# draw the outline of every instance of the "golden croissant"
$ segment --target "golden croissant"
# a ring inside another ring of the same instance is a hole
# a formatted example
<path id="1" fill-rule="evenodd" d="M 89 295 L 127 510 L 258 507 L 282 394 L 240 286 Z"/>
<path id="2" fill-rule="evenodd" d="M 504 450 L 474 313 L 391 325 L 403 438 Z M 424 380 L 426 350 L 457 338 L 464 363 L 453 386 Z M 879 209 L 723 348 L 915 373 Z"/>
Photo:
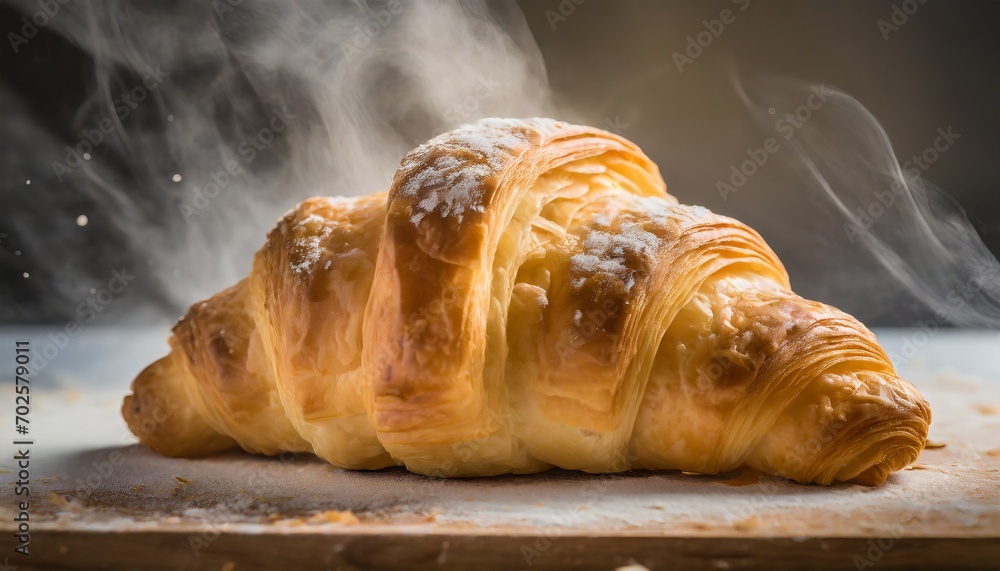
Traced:
<path id="1" fill-rule="evenodd" d="M 916 389 L 898 375 L 870 331 L 840 310 L 792 294 L 784 267 L 755 230 L 698 206 L 684 206 L 668 193 L 657 168 L 633 143 L 607 132 L 546 119 L 514 120 L 489 119 L 440 135 L 404 156 L 388 192 L 353 199 L 312 197 L 281 217 L 256 256 L 249 278 L 190 309 L 174 326 L 170 353 L 140 373 L 122 407 L 123 416 L 142 443 L 168 456 L 196 457 L 235 447 L 258 453 L 308 452 L 346 469 L 372 469 L 400 465 L 420 474 L 449 477 L 538 472 L 553 467 L 594 472 L 660 468 L 717 475 L 744 466 L 805 483 L 878 483 L 916 459 L 926 441 L 931 409 Z"/>

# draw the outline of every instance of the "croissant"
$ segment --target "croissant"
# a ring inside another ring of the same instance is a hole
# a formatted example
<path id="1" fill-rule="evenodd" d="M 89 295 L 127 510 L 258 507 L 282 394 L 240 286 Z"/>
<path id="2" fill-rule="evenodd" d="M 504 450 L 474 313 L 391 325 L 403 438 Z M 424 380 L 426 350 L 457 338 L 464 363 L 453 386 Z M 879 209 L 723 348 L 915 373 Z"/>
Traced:
<path id="1" fill-rule="evenodd" d="M 195 457 L 237 447 L 256 453 L 307 452 L 346 469 L 376 469 L 399 464 L 418 474 L 451 477 L 537 472 L 553 467 L 594 472 L 661 468 L 717 475 L 744 466 L 804 483 L 850 482 L 875 485 L 916 459 L 926 441 L 931 409 L 918 391 L 898 375 L 871 332 L 848 314 L 792 294 L 784 267 L 758 234 L 749 227 L 701 207 L 680 205 L 668 192 L 656 166 L 632 143 L 611 133 L 547 119 L 513 120 L 487 119 L 438 136 L 404 156 L 388 192 L 357 198 L 311 198 L 284 215 L 267 237 L 247 279 L 188 310 L 173 328 L 170 353 L 138 374 L 121 411 L 140 442 L 167 456 Z"/>

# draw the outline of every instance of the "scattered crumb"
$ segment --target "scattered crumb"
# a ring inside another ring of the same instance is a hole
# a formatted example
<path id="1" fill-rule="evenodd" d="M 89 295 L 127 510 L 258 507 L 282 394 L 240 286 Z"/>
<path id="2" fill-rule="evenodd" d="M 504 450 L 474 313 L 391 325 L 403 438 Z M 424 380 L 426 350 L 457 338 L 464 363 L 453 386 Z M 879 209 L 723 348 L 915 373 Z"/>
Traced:
<path id="1" fill-rule="evenodd" d="M 714 482 L 717 483 L 729 486 L 740 487 L 756 484 L 760 480 L 762 473 L 753 469 L 746 469 L 734 477 L 726 480 Z"/>
<path id="2" fill-rule="evenodd" d="M 360 520 L 351 511 L 327 510 L 328 511 L 318 512 L 304 518 L 300 517 L 274 520 L 274 525 L 285 526 L 319 525 L 332 523 L 352 525 L 360 523 Z"/>
<path id="3" fill-rule="evenodd" d="M 180 476 L 175 476 L 175 478 L 178 483 L 173 489 L 173 493 L 179 493 L 183 488 L 191 483 L 191 481 L 187 479 Z M 190 496 L 184 500 L 189 501 L 194 496 Z"/>
<path id="4" fill-rule="evenodd" d="M 991 450 L 986 451 L 987 455 L 994 458 L 1000 458 L 1000 449 L 993 449 Z"/>
<path id="5" fill-rule="evenodd" d="M 66 509 L 67 508 L 71 508 L 72 506 L 71 502 L 66 498 L 54 492 L 49 492 L 48 498 L 50 503 L 55 506 Z"/>
<path id="6" fill-rule="evenodd" d="M 131 490 L 135 492 L 138 492 L 143 490 L 143 486 L 141 485 L 133 485 L 132 487 L 131 485 Z"/>
<path id="7" fill-rule="evenodd" d="M 49 492 L 47 498 L 50 504 L 54 507 L 58 509 L 57 517 L 79 515 L 88 513 L 92 513 L 92 509 L 74 498 L 65 496 L 55 492 Z"/>
<path id="8" fill-rule="evenodd" d="M 359 519 L 350 511 L 329 510 L 315 514 L 308 519 L 307 522 L 312 523 L 342 523 L 355 524 L 359 523 Z"/>
<path id="9" fill-rule="evenodd" d="M 760 518 L 756 514 L 747 518 L 737 521 L 733 523 L 733 528 L 738 531 L 748 531 L 759 527 L 760 523 Z"/>
<path id="10" fill-rule="evenodd" d="M 227 561 L 229 562 L 224 563 L 221 569 L 221 571 L 234 571 L 236 568 L 236 563 L 231 561 Z"/>
<path id="11" fill-rule="evenodd" d="M 925 470 L 929 469 L 929 466 L 922 464 L 914 464 L 904 469 L 907 470 Z"/>
<path id="12" fill-rule="evenodd" d="M 861 521 L 856 524 L 858 528 L 862 530 L 869 531 L 875 529 L 875 527 L 871 522 L 865 521 Z"/>
<path id="13" fill-rule="evenodd" d="M 627 565 L 615 568 L 615 571 L 651 571 L 646 567 L 631 560 Z"/>
<path id="14" fill-rule="evenodd" d="M 947 446 L 947 442 L 928 439 L 925 444 L 925 449 L 936 449 L 943 448 Z"/>
<path id="15" fill-rule="evenodd" d="M 981 403 L 975 404 L 975 409 L 980 413 L 984 415 L 996 415 L 1000 414 L 1000 406 Z"/>

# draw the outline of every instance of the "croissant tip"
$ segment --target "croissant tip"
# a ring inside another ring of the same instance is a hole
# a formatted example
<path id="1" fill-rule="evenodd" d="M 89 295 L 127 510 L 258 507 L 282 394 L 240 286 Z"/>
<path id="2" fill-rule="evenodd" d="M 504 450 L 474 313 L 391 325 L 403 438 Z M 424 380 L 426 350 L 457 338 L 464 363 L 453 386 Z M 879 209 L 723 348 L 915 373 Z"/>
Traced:
<path id="1" fill-rule="evenodd" d="M 121 412 L 129 429 L 138 439 L 140 443 L 163 455 L 171 457 L 190 457 L 208 454 L 233 447 L 234 443 L 231 439 L 213 430 L 190 404 L 180 382 L 183 372 L 176 368 L 175 352 L 148 365 L 132 382 L 132 393 L 123 398 Z"/>
<path id="2" fill-rule="evenodd" d="M 875 464 L 847 481 L 848 483 L 871 487 L 878 486 L 884 483 L 888 478 L 890 471 L 882 468 L 880 464 Z"/>

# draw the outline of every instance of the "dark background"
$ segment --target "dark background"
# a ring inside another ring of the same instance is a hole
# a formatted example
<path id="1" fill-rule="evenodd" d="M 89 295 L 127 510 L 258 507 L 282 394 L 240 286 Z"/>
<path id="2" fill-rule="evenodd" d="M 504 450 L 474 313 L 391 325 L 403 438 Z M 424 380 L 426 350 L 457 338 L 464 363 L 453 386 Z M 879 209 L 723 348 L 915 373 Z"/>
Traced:
<path id="1" fill-rule="evenodd" d="M 682 74 L 676 68 L 671 54 L 685 49 L 686 38 L 703 30 L 702 20 L 717 18 L 721 10 L 739 8 L 731 1 L 624 2 L 588 0 L 578 5 L 568 0 L 522 1 L 518 2 L 545 60 L 555 99 L 600 128 L 614 128 L 640 145 L 660 166 L 671 192 L 684 202 L 699 204 L 747 222 L 764 236 L 786 264 L 797 293 L 839 306 L 872 325 L 913 325 L 929 312 L 863 254 L 828 255 L 837 240 L 819 237 L 809 209 L 793 198 L 805 189 L 764 170 L 728 201 L 723 202 L 714 185 L 762 136 L 731 86 L 733 70 L 743 75 L 767 74 L 805 82 L 832 84 L 856 97 L 881 121 L 902 161 L 932 144 L 938 128 L 952 127 L 962 138 L 923 175 L 952 195 L 967 212 L 978 234 L 995 255 L 1000 247 L 1000 2 L 927 0 L 886 40 L 877 24 L 905 2 L 888 0 L 752 1 Z M 23 120 L 27 115 L 49 135 L 68 144 L 77 140 L 78 111 L 94 71 L 85 52 L 45 28 L 15 56 L 5 39 L 0 46 L 0 323 L 62 322 L 72 318 L 75 302 L 60 299 L 65 280 L 107 281 L 107 267 L 136 263 L 130 237 L 116 232 L 72 185 L 58 183 L 50 171 L 33 167 Z M 115 310 L 125 314 L 140 306 L 157 306 L 168 314 L 182 311 L 159 296 L 157 283 L 141 283 L 129 289 Z M 20 224 L 65 236 L 66 250 L 46 251 L 12 229 Z M 3 37 L 20 26 L 21 12 L 0 1 L 0 31 Z M 44 191 L 46 217 L 22 206 Z M 83 229 L 73 224 L 77 211 L 87 211 L 91 221 Z"/>

